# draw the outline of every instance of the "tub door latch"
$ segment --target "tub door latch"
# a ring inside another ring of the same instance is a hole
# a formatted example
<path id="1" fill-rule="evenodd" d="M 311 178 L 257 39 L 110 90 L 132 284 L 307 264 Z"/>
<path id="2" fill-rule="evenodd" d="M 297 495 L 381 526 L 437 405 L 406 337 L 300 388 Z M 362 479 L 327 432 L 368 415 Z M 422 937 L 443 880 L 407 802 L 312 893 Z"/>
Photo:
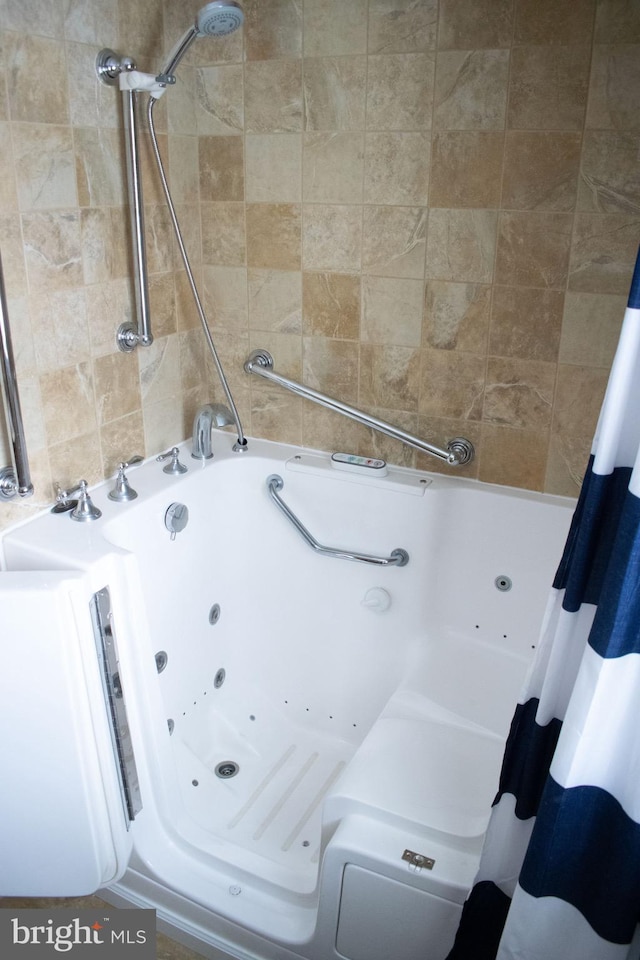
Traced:
<path id="1" fill-rule="evenodd" d="M 424 869 L 432 870 L 435 864 L 435 860 L 424 855 L 407 849 L 405 849 L 402 855 L 402 860 L 407 861 L 410 869 L 418 872 Z"/>

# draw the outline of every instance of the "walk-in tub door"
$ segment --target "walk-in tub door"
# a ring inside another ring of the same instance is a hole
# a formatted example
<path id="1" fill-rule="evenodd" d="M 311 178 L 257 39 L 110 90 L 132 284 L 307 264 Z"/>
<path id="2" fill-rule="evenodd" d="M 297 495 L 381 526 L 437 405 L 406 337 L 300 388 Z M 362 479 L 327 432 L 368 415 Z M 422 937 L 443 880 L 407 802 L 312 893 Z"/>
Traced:
<path id="1" fill-rule="evenodd" d="M 96 625 L 105 614 L 96 611 L 96 597 L 83 574 L 66 571 L 0 572 L 0 716 L 3 720 L 0 747 L 0 895 L 10 896 L 72 896 L 90 893 L 120 878 L 126 868 L 131 849 L 130 824 L 134 812 L 123 801 L 122 778 L 102 669 L 104 658 L 96 641 Z"/>

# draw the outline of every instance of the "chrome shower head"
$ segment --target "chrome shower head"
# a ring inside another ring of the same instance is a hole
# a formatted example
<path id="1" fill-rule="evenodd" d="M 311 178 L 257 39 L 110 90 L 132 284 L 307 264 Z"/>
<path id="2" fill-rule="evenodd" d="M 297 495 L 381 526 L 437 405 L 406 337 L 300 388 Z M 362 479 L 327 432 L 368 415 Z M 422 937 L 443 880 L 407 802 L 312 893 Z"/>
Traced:
<path id="1" fill-rule="evenodd" d="M 194 25 L 189 28 L 173 47 L 161 71 L 161 75 L 171 76 L 186 53 L 190 48 L 195 39 L 202 36 L 211 36 L 224 37 L 241 27 L 244 20 L 243 8 L 234 0 L 214 0 L 202 7 L 197 15 Z"/>
<path id="2" fill-rule="evenodd" d="M 244 15 L 240 4 L 232 0 L 213 0 L 200 10 L 196 19 L 196 27 L 199 36 L 226 36 L 240 27 L 244 19 Z"/>

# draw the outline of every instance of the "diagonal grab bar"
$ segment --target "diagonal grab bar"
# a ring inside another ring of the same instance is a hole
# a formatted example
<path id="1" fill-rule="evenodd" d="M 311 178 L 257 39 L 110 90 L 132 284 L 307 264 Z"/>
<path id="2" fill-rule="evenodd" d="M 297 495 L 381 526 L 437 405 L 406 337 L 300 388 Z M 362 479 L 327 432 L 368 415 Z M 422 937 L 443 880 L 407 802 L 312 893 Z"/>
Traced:
<path id="1" fill-rule="evenodd" d="M 318 553 L 342 559 L 356 561 L 381 566 L 405 566 L 409 560 L 409 554 L 404 549 L 400 548 L 393 550 L 388 558 L 357 552 L 348 551 L 324 546 L 317 541 L 283 501 L 278 492 L 283 489 L 284 483 L 279 475 L 274 474 L 267 477 L 267 485 L 269 493 L 276 505 L 299 532 L 307 543 Z"/>
<path id="2" fill-rule="evenodd" d="M 475 456 L 474 446 L 467 438 L 455 437 L 447 443 L 447 449 L 440 448 L 408 433 L 400 428 L 386 422 L 307 386 L 298 383 L 276 373 L 273 369 L 273 357 L 265 350 L 255 350 L 246 360 L 244 368 L 247 373 L 256 374 L 304 398 L 308 399 L 402 442 L 420 451 L 437 457 L 451 466 L 459 466 L 470 462 Z"/>

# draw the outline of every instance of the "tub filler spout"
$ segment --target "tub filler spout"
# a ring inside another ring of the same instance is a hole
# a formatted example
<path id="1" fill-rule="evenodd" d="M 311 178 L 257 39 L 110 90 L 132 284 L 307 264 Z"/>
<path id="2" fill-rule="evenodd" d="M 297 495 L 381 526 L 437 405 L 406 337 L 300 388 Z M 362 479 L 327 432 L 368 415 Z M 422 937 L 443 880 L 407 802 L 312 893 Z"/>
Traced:
<path id="1" fill-rule="evenodd" d="M 213 427 L 224 427 L 235 423 L 232 413 L 224 404 L 205 404 L 197 412 L 193 423 L 192 458 L 200 460 L 207 460 L 213 457 L 211 441 L 211 432 Z"/>

